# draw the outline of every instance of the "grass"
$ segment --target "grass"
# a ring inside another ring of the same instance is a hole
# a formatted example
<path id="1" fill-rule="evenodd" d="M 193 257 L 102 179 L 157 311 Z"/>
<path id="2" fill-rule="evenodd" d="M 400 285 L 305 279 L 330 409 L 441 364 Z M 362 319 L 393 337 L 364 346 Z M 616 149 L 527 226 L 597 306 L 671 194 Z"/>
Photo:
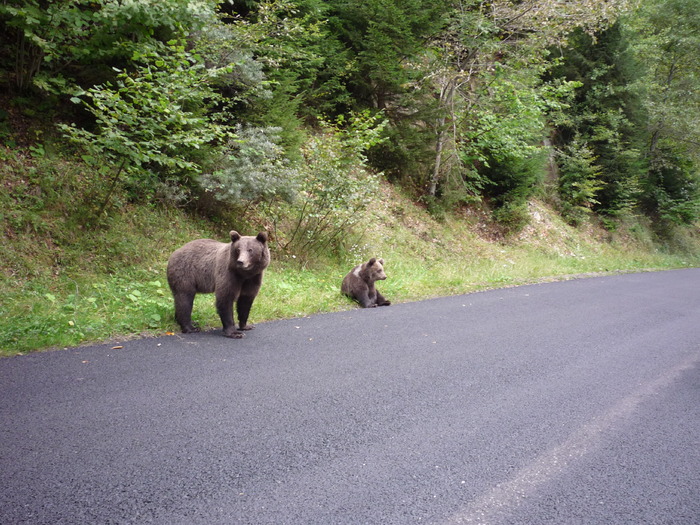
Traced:
<path id="1" fill-rule="evenodd" d="M 615 235 L 592 225 L 577 230 L 566 225 L 542 203 L 531 203 L 532 223 L 516 237 L 505 239 L 488 232 L 488 224 L 477 215 L 449 216 L 440 223 L 388 185 L 384 185 L 368 217 L 362 243 L 351 247 L 345 255 L 303 263 L 303 255 L 281 254 L 272 244 L 273 260 L 251 314 L 252 323 L 358 307 L 339 293 L 341 279 L 354 265 L 372 256 L 384 257 L 389 278 L 378 286 L 384 295 L 396 303 L 584 274 L 697 266 L 700 261 L 697 239 L 689 233 L 670 250 L 660 250 L 645 227 L 634 221 Z M 167 258 L 173 250 L 193 238 L 210 237 L 225 240 L 229 229 L 235 228 L 246 234 L 254 233 L 234 224 L 216 226 L 174 209 L 145 206 L 124 206 L 116 212 L 108 230 L 56 232 L 66 220 L 35 211 L 11 218 L 13 235 L 0 249 L 0 283 L 4 291 L 0 303 L 0 356 L 7 356 L 43 349 L 140 336 L 164 335 L 179 330 L 173 320 L 172 301 L 165 277 Z M 211 295 L 197 296 L 193 317 L 204 329 L 221 327 Z"/>

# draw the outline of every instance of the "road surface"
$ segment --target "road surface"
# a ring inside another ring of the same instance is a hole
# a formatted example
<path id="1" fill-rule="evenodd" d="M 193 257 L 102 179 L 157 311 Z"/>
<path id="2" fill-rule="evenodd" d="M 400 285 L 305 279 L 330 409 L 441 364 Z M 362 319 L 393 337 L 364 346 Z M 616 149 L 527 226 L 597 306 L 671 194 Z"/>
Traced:
<path id="1" fill-rule="evenodd" d="M 113 344 L 32 354 L 0 360 L 0 522 L 4 524 L 375 524 L 700 524 L 700 268 L 584 279 L 497 290 L 460 296 L 260 324 L 241 341 L 222 338 L 220 331 L 123 342 L 116 350 Z"/>

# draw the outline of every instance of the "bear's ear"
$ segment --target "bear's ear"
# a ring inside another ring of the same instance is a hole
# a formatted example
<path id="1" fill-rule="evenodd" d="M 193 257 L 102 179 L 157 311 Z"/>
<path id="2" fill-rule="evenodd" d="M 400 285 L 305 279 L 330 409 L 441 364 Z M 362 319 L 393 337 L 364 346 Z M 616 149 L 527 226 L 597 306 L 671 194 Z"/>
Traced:
<path id="1" fill-rule="evenodd" d="M 377 260 L 379 261 L 378 262 L 383 266 L 384 266 L 384 260 L 385 259 L 381 258 Z"/>
<path id="2" fill-rule="evenodd" d="M 259 232 L 256 238 L 258 241 L 264 244 L 267 242 L 268 238 L 268 236 L 266 232 Z"/>
<path id="3" fill-rule="evenodd" d="M 372 258 L 368 261 L 368 265 L 371 266 L 375 264 L 376 260 L 376 258 L 372 257 L 374 258 Z"/>
<path id="4" fill-rule="evenodd" d="M 238 241 L 241 237 L 241 236 L 237 231 L 233 230 L 231 230 L 230 233 L 230 237 L 232 242 L 234 242 Z"/>

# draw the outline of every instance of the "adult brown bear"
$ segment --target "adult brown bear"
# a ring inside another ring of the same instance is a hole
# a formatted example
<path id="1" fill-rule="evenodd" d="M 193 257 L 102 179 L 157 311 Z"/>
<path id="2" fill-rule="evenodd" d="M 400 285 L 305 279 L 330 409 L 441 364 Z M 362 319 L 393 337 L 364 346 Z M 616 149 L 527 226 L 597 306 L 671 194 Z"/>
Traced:
<path id="1" fill-rule="evenodd" d="M 167 277 L 174 299 L 176 320 L 184 333 L 196 332 L 200 329 L 193 325 L 191 319 L 194 298 L 197 293 L 215 293 L 217 310 L 223 326 L 223 335 L 233 338 L 243 338 L 243 333 L 235 328 L 233 316 L 233 305 L 235 301 L 240 330 L 248 330 L 252 328 L 247 322 L 252 304 L 261 287 L 263 274 L 270 261 L 270 254 L 267 242 L 267 234 L 262 232 L 255 236 L 241 236 L 237 231 L 230 231 L 231 243 L 224 243 L 209 239 L 200 239 L 189 242 L 174 252 L 169 259 L 167 269 Z"/>
<path id="2" fill-rule="evenodd" d="M 387 277 L 383 269 L 384 261 L 383 259 L 372 258 L 367 262 L 357 266 L 347 274 L 343 280 L 341 287 L 342 293 L 356 300 L 362 307 L 366 308 L 380 306 L 387 306 L 392 303 L 385 299 L 376 288 L 374 283 L 378 280 L 385 280 Z"/>

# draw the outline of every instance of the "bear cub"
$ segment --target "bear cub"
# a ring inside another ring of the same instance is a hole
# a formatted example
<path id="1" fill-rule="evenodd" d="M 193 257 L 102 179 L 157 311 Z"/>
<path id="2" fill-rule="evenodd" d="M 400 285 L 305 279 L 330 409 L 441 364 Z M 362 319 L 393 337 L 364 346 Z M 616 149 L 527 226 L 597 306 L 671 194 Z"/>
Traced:
<path id="1" fill-rule="evenodd" d="M 384 261 L 383 259 L 372 258 L 367 262 L 357 266 L 344 277 L 341 288 L 342 293 L 356 300 L 363 308 L 367 308 L 381 306 L 387 306 L 392 303 L 385 299 L 375 287 L 376 280 L 385 280 L 387 277 L 383 269 Z"/>
<path id="2" fill-rule="evenodd" d="M 199 328 L 193 325 L 191 319 L 194 298 L 197 293 L 215 293 L 216 307 L 223 326 L 223 335 L 232 338 L 241 338 L 244 334 L 236 329 L 233 317 L 233 306 L 235 302 L 240 330 L 249 330 L 253 327 L 247 323 L 251 306 L 261 287 L 264 271 L 270 263 L 270 254 L 267 242 L 267 235 L 264 231 L 255 236 L 241 236 L 237 231 L 230 231 L 231 243 L 224 243 L 209 239 L 200 239 L 191 241 L 172 253 L 167 264 L 167 278 L 175 302 L 175 318 L 184 333 L 198 332 Z"/>

